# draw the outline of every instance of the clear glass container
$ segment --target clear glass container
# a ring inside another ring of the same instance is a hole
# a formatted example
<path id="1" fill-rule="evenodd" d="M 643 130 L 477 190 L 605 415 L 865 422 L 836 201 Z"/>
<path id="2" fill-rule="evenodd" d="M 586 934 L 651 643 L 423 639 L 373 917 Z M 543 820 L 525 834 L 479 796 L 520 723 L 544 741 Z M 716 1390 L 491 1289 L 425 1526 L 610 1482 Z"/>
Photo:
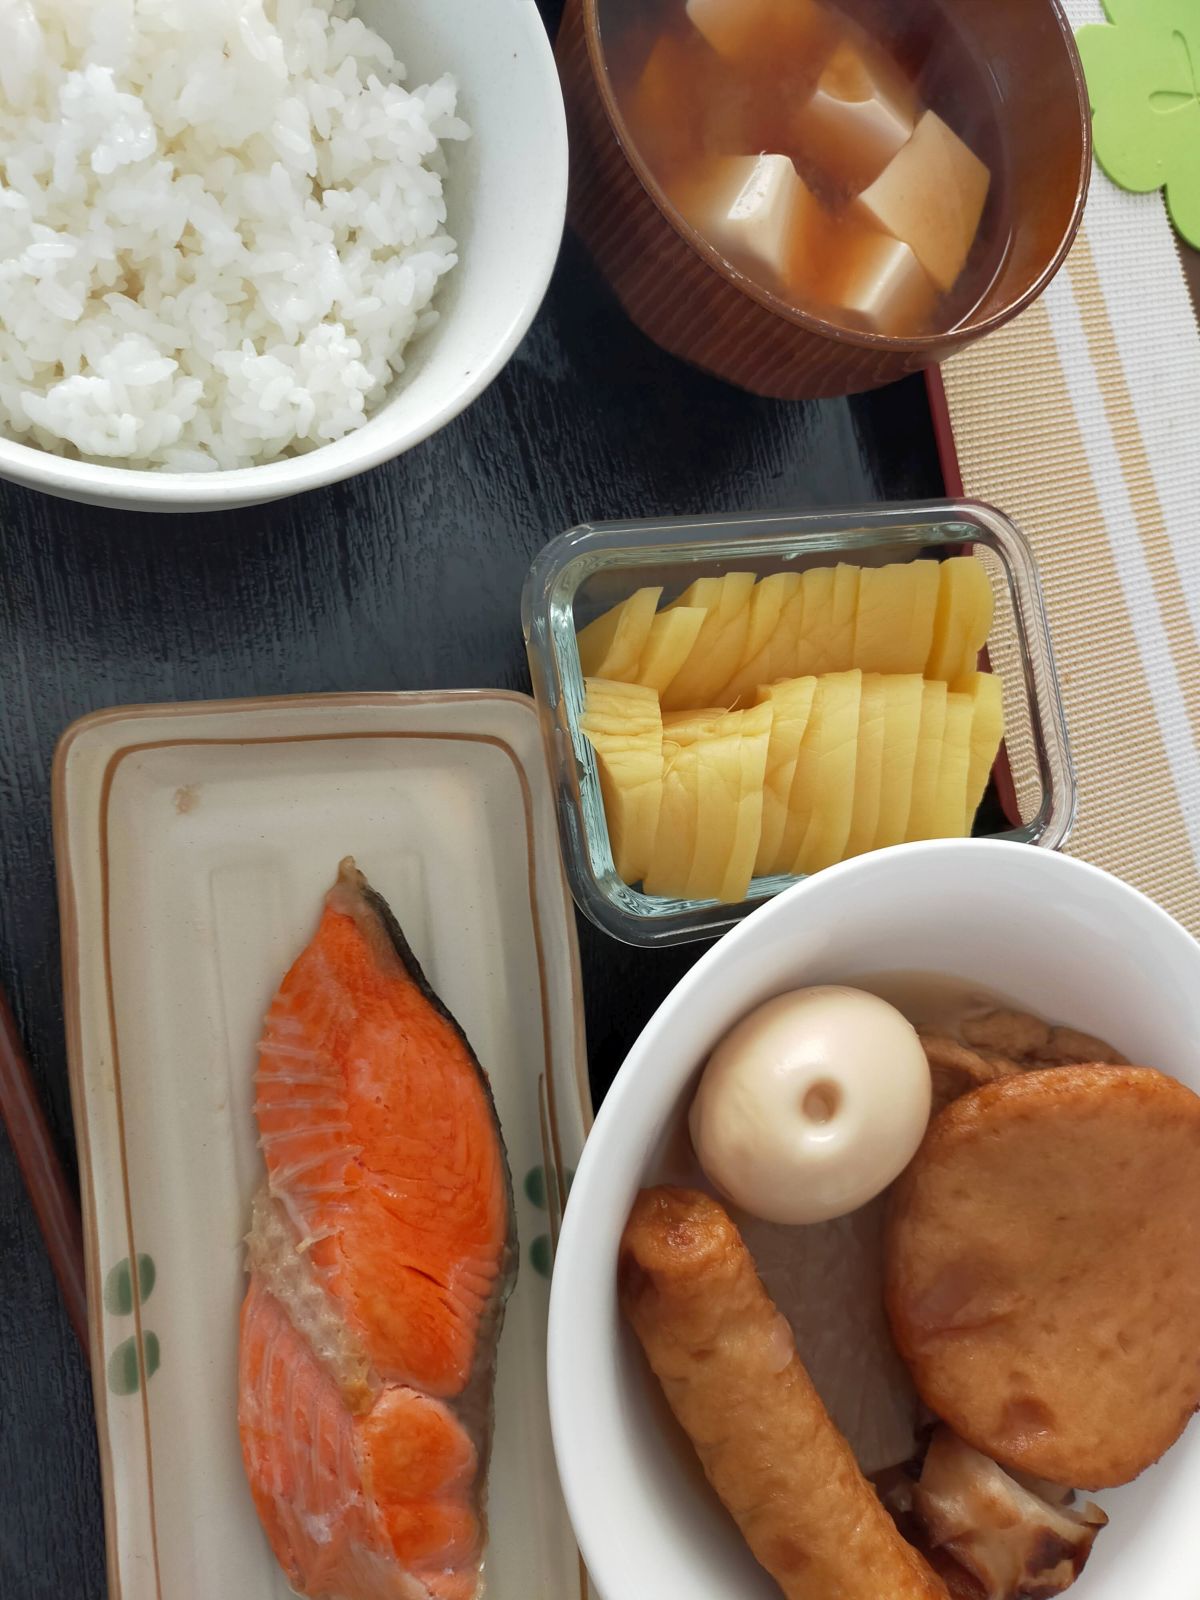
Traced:
<path id="1" fill-rule="evenodd" d="M 1011 520 L 990 506 L 968 501 L 935 501 L 794 514 L 762 514 L 598 523 L 580 526 L 551 541 L 534 561 L 523 593 L 523 624 L 532 678 L 555 788 L 563 859 L 578 906 L 598 926 L 627 943 L 649 947 L 715 937 L 796 879 L 788 875 L 754 879 L 747 900 L 737 905 L 648 895 L 620 879 L 614 868 L 594 751 L 579 728 L 585 691 L 576 641 L 577 630 L 645 584 L 662 585 L 664 605 L 698 577 L 748 569 L 760 575 L 848 561 L 865 566 L 971 551 L 986 564 L 997 606 L 986 655 L 1003 682 L 1006 735 L 974 832 L 1056 849 L 1068 838 L 1076 807 L 1075 778 L 1036 562 L 1025 537 Z"/>

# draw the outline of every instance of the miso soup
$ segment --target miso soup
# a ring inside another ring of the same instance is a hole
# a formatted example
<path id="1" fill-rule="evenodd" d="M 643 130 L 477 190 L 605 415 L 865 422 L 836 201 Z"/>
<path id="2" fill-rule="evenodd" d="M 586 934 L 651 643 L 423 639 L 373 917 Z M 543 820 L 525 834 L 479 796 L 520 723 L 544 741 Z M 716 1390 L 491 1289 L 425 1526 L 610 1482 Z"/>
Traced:
<path id="1" fill-rule="evenodd" d="M 788 304 L 838 325 L 896 337 L 950 331 L 980 303 L 1004 262 L 1011 234 L 1001 124 L 991 74 L 954 26 L 952 2 L 928 0 L 898 6 L 885 0 L 601 0 L 600 20 L 618 102 L 639 149 L 673 207 L 740 273 Z"/>

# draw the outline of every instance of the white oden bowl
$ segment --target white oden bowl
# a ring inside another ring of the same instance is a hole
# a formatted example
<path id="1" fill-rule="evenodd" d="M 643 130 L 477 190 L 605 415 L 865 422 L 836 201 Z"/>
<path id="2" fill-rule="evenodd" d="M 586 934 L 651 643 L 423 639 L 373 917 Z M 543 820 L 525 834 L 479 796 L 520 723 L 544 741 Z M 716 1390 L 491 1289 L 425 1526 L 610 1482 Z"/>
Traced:
<path id="1" fill-rule="evenodd" d="M 1111 876 L 1065 857 L 1003 842 L 947 841 L 893 848 L 823 872 L 779 896 L 710 949 L 660 1007 L 625 1062 L 597 1118 L 574 1183 L 557 1254 L 549 1326 L 549 1389 L 557 1459 L 569 1509 L 583 1555 L 602 1600 L 779 1600 L 779 1590 L 753 1561 L 732 1524 L 694 1470 L 616 1303 L 618 1241 L 637 1190 L 655 1179 L 658 1150 L 678 1122 L 698 1070 L 714 1044 L 749 1007 L 787 988 L 895 970 L 931 970 L 988 984 L 1053 1020 L 1072 1023 L 1110 1040 L 1134 1061 L 1157 1067 L 1200 1089 L 1200 945 L 1152 902 Z M 1163 1459 L 1132 1486 L 1097 1497 L 1112 1518 L 1072 1596 L 1082 1600 L 1181 1600 L 1200 1565 L 1200 1526 L 1193 1511 L 1200 1486 L 1200 1422 Z"/>
<path id="2" fill-rule="evenodd" d="M 449 147 L 448 228 L 459 247 L 460 263 L 444 281 L 435 300 L 440 322 L 406 352 L 407 367 L 389 397 L 364 426 L 339 441 L 269 464 L 213 473 L 154 472 L 71 460 L 0 436 L 0 477 L 83 503 L 144 510 L 219 510 L 265 502 L 341 480 L 378 465 L 427 438 L 475 399 L 504 366 L 531 323 L 548 285 L 561 239 L 567 191 L 567 138 L 554 57 L 534 0 L 358 0 L 357 15 L 387 39 L 407 68 L 409 85 L 451 72 L 459 84 L 459 112 L 473 129 L 470 141 Z"/>

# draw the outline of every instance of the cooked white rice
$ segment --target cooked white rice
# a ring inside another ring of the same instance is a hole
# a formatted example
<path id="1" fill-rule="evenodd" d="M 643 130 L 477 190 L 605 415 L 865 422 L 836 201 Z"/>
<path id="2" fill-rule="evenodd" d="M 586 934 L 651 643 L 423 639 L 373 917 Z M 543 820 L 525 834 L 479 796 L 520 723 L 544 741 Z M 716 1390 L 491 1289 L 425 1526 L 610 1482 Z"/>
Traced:
<path id="1" fill-rule="evenodd" d="M 0 430 L 46 449 L 135 467 L 186 470 L 244 467 L 335 440 L 360 425 L 404 366 L 404 350 L 437 319 L 431 304 L 440 279 L 458 260 L 446 224 L 441 141 L 466 138 L 451 77 L 407 91 L 394 53 L 339 0 L 0 0 Z"/>

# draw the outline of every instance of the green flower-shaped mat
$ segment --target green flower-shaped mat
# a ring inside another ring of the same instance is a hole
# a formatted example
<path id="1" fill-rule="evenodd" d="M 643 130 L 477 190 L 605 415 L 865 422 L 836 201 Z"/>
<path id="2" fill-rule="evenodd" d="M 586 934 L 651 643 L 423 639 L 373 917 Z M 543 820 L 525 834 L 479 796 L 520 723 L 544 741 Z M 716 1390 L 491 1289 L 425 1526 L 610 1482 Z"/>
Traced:
<path id="1" fill-rule="evenodd" d="M 1093 127 L 1096 158 L 1109 177 L 1122 188 L 1142 193 L 1164 186 L 1168 211 L 1177 230 L 1186 241 L 1200 249 L 1200 0 L 1102 0 L 1110 24 L 1085 26 L 1076 33 L 1094 114 Z"/>

